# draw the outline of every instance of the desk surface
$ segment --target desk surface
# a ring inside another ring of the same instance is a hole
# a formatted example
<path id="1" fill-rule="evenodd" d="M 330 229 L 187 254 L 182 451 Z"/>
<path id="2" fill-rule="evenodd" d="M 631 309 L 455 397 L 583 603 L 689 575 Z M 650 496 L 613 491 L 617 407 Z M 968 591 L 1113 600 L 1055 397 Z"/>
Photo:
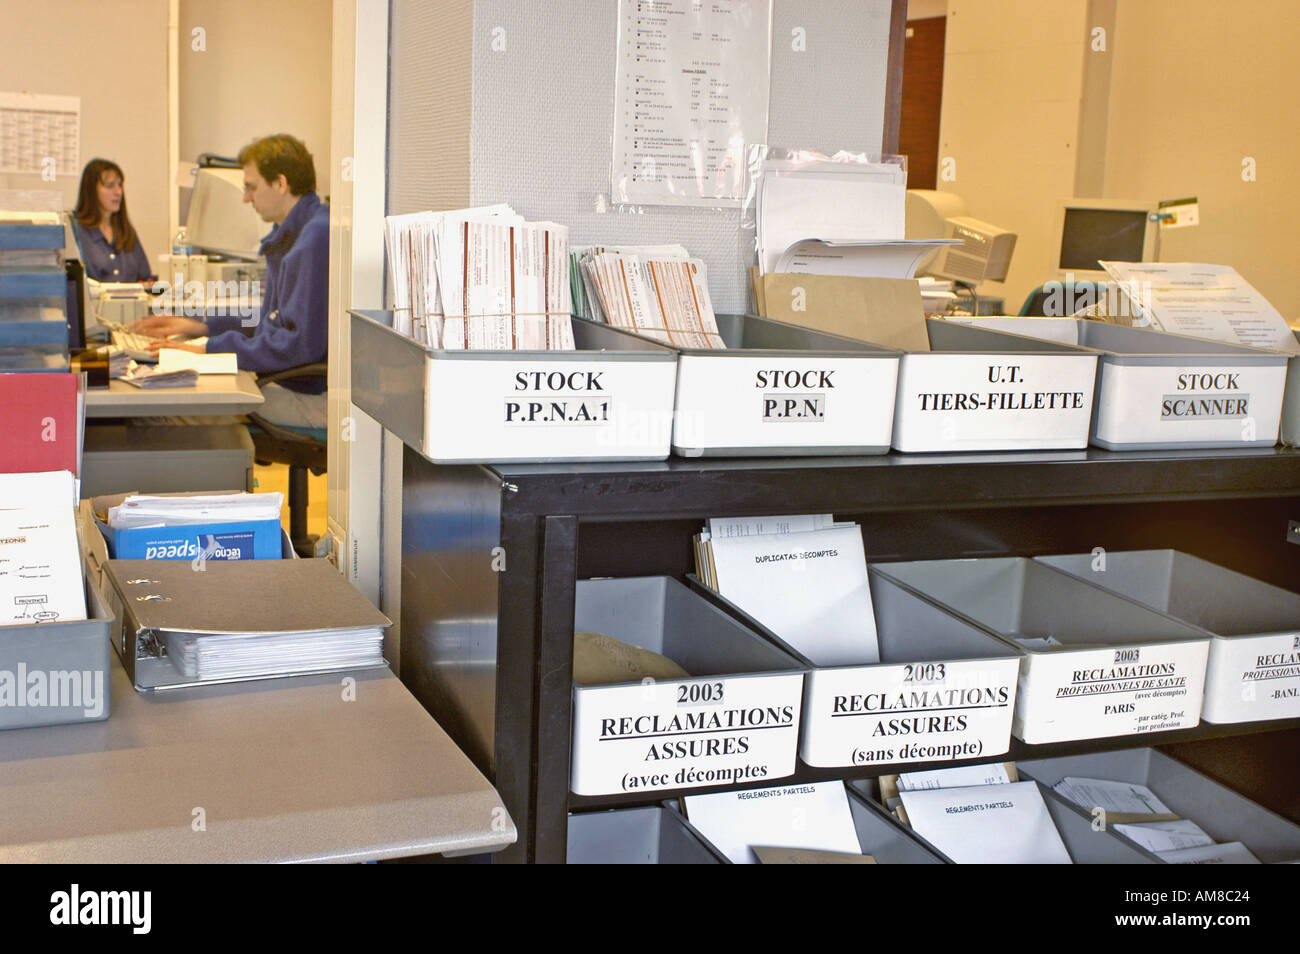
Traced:
<path id="1" fill-rule="evenodd" d="M 181 415 L 196 416 L 245 414 L 262 404 L 264 399 L 251 372 L 241 370 L 235 375 L 200 375 L 197 384 L 191 387 L 153 390 L 141 389 L 120 380 L 111 381 L 108 389 L 86 390 L 86 414 L 87 418 L 168 416 Z"/>
<path id="2" fill-rule="evenodd" d="M 112 713 L 105 722 L 0 731 L 0 863 L 353 862 L 433 853 L 491 851 L 514 842 L 517 832 L 494 789 L 391 672 L 377 670 L 235 684 L 144 695 L 135 692 L 115 656 L 112 665 Z M 355 701 L 344 701 L 344 676 L 355 678 Z M 195 831 L 200 808 L 206 829 Z"/>

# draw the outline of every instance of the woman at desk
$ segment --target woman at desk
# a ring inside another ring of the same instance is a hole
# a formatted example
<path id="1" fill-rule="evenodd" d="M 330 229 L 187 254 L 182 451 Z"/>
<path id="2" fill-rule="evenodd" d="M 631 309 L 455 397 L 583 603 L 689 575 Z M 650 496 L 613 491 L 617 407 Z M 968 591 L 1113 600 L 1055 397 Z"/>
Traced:
<path id="1" fill-rule="evenodd" d="M 90 161 L 83 170 L 76 207 L 73 214 L 76 243 L 81 253 L 87 277 L 100 282 L 139 282 L 152 285 L 156 278 L 139 238 L 128 217 L 123 188 L 124 177 L 120 167 L 112 161 L 97 158 Z"/>

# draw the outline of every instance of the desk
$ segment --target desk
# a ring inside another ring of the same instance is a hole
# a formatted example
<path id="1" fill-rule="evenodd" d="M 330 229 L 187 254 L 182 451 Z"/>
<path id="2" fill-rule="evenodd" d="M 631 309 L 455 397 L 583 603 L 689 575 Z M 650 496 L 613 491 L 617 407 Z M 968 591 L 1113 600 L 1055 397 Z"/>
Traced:
<path id="1" fill-rule="evenodd" d="M 82 473 L 84 497 L 131 491 L 152 493 L 251 488 L 253 443 L 243 424 L 219 423 L 177 426 L 150 418 L 173 416 L 230 416 L 255 410 L 264 400 L 251 372 L 241 370 L 234 375 L 201 375 L 194 387 L 146 390 L 116 379 L 106 388 L 86 392 L 86 426 Z M 128 424 L 102 423 L 105 418 L 130 418 Z"/>
<path id="2" fill-rule="evenodd" d="M 264 402 L 251 372 L 241 370 L 235 375 L 200 375 L 198 383 L 191 387 L 151 390 L 141 389 L 120 380 L 111 380 L 108 389 L 86 390 L 86 418 L 111 418 L 189 415 L 231 415 L 248 413 Z"/>
<path id="3" fill-rule="evenodd" d="M 112 666 L 112 713 L 107 721 L 0 732 L 0 863 L 353 862 L 427 854 L 493 851 L 516 841 L 516 831 L 497 793 L 391 672 L 375 670 L 232 684 L 153 694 L 136 694 L 115 655 Z M 343 677 L 355 678 L 355 701 L 343 701 Z M 207 830 L 194 831 L 195 808 L 203 808 Z"/>

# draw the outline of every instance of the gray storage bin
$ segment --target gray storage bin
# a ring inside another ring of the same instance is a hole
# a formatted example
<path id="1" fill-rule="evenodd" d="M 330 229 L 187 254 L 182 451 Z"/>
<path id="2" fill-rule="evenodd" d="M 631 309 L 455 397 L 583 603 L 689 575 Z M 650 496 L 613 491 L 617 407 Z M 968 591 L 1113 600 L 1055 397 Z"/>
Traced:
<path id="1" fill-rule="evenodd" d="M 88 620 L 0 626 L 0 672 L 11 673 L 16 689 L 26 703 L 28 681 L 19 674 L 45 673 L 47 680 L 46 705 L 0 705 L 0 729 L 7 729 L 103 720 L 110 715 L 110 631 L 115 618 L 88 575 L 84 582 Z M 67 701 L 68 705 L 51 705 L 56 701 Z"/>
<path id="2" fill-rule="evenodd" d="M 661 805 L 590 813 L 571 814 L 568 819 L 567 862 L 571 864 L 719 864 L 728 862 L 678 813 Z"/>
<path id="3" fill-rule="evenodd" d="M 1023 653 L 1012 733 L 1032 744 L 1191 728 L 1199 723 L 1210 634 L 1026 557 L 906 562 L 876 565 L 879 573 L 991 631 Z M 1024 637 L 1049 637 L 1064 645 L 1055 649 L 1032 649 L 1015 641 Z"/>
<path id="4" fill-rule="evenodd" d="M 1202 718 L 1216 724 L 1300 717 L 1300 596 L 1177 550 L 1106 552 L 1102 570 L 1093 554 L 1045 556 L 1035 559 L 1213 633 L 1210 641 Z"/>
<path id="5" fill-rule="evenodd" d="M 799 656 L 809 668 L 805 681 L 800 751 L 801 761 L 818 768 L 974 759 L 1008 752 L 1021 653 L 980 627 L 945 610 L 870 567 L 868 571 L 881 662 L 872 664 L 820 668 Z M 690 576 L 691 584 L 748 626 L 774 640 L 779 638 L 739 607 Z"/>
<path id="6" fill-rule="evenodd" d="M 573 321 L 576 350 L 532 351 L 445 350 L 430 348 L 393 330 L 391 311 L 351 311 L 351 394 L 353 403 L 427 459 L 436 463 L 661 460 L 669 455 L 677 354 L 658 344 L 587 322 Z"/>
<path id="7" fill-rule="evenodd" d="M 575 630 L 603 634 L 667 656 L 693 675 L 689 678 L 574 687 L 571 790 L 585 796 L 671 789 L 777 779 L 794 773 L 804 668 L 799 661 L 669 577 L 579 580 L 576 587 Z"/>
<path id="8" fill-rule="evenodd" d="M 678 348 L 672 451 L 682 457 L 881 454 L 889 451 L 900 352 L 850 338 L 752 316 L 716 315 L 716 324 L 726 349 Z M 612 334 L 644 340 L 639 334 L 575 317 L 574 324 L 592 325 Z"/>
<path id="9" fill-rule="evenodd" d="M 1019 762 L 1020 771 L 1050 789 L 1064 777 L 1100 778 L 1146 785 L 1175 813 L 1197 824 L 1218 843 L 1241 842 L 1264 864 L 1300 860 L 1300 827 L 1187 766 L 1149 747 Z M 1069 803 L 1052 792 L 1050 798 L 1072 814 L 1079 824 L 1091 828 L 1093 819 L 1089 810 Z M 1120 835 L 1112 834 L 1135 851 L 1157 862 L 1163 861 Z"/>

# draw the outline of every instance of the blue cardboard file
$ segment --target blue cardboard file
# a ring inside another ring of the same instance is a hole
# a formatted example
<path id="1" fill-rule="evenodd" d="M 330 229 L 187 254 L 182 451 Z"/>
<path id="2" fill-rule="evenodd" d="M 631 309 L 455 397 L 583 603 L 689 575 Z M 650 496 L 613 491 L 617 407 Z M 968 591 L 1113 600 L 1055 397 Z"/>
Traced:
<path id="1" fill-rule="evenodd" d="M 124 529 L 114 530 L 103 524 L 99 524 L 111 555 L 117 559 L 133 559 L 196 560 L 202 554 L 205 561 L 226 561 L 260 559 L 280 559 L 282 555 L 280 522 L 276 520 Z"/>

